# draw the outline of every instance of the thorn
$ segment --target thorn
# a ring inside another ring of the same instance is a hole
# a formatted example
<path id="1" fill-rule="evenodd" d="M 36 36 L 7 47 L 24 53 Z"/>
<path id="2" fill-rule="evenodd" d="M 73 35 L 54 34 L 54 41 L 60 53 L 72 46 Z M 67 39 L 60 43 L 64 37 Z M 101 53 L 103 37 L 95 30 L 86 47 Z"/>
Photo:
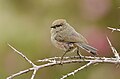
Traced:
<path id="1" fill-rule="evenodd" d="M 74 76 L 74 72 L 72 72 L 73 77 Z"/>
<path id="2" fill-rule="evenodd" d="M 117 64 L 116 68 L 119 68 L 120 66 L 120 64 Z"/>
<path id="3" fill-rule="evenodd" d="M 100 63 L 95 63 L 94 66 L 98 65 Z"/>

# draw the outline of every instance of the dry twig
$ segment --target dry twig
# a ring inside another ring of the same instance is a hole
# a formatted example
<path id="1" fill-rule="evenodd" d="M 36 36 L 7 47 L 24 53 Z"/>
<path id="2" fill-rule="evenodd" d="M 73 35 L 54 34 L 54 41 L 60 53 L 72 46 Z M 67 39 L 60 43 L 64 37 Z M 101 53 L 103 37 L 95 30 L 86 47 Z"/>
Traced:
<path id="1" fill-rule="evenodd" d="M 120 31 L 120 29 L 117 28 L 107 27 L 108 29 L 112 30 L 112 32 L 116 31 Z"/>
<path id="2" fill-rule="evenodd" d="M 73 56 L 69 57 L 64 57 L 63 62 L 63 64 L 74 63 L 87 62 L 87 64 L 77 69 L 72 72 L 67 74 L 68 75 L 64 75 L 61 79 L 63 79 L 73 74 L 74 74 L 83 69 L 86 67 L 87 67 L 92 64 L 97 63 L 114 63 L 112 64 L 120 63 L 120 59 L 116 58 L 112 58 L 102 57 L 97 57 L 87 56 L 83 56 L 83 59 L 79 59 L 79 56 Z M 49 62 L 46 64 L 40 65 L 38 66 L 36 65 L 31 61 L 24 55 L 9 44 L 8 44 L 12 49 L 20 55 L 32 65 L 32 67 L 27 69 L 14 74 L 8 77 L 7 78 L 7 79 L 11 79 L 17 76 L 21 75 L 30 71 L 33 71 L 33 73 L 31 77 L 31 79 L 34 79 L 35 75 L 37 71 L 38 70 L 42 68 L 48 67 L 56 65 L 61 65 L 60 61 L 61 57 L 56 57 L 48 58 L 41 60 L 37 60 L 40 62 Z"/>

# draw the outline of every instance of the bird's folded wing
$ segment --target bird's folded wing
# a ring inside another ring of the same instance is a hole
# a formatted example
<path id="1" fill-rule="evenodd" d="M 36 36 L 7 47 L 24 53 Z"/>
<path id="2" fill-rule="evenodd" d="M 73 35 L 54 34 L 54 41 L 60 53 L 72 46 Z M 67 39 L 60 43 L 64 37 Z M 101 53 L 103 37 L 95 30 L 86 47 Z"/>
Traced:
<path id="1" fill-rule="evenodd" d="M 64 34 L 66 33 L 62 34 L 58 34 L 55 36 L 55 40 L 59 41 L 60 42 L 74 42 L 87 43 L 87 41 L 83 36 L 76 32 L 72 33 L 74 32 L 69 32 L 69 34 Z"/>

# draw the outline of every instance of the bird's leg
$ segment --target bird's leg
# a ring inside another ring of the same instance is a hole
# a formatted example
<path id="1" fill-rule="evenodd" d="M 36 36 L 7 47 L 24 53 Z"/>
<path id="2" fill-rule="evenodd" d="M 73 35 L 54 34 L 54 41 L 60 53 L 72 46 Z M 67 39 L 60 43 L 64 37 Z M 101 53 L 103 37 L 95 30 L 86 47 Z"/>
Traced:
<path id="1" fill-rule="evenodd" d="M 77 49 L 77 54 L 80 58 L 81 60 L 82 56 L 79 52 L 80 52 L 79 47 L 78 46 Z"/>
<path id="2" fill-rule="evenodd" d="M 61 58 L 60 62 L 61 66 L 63 63 L 62 62 L 63 58 L 66 54 L 66 53 L 70 51 L 70 49 L 66 50 L 68 51 L 65 51 Z"/>
<path id="3" fill-rule="evenodd" d="M 81 58 L 79 59 L 83 59 L 83 61 L 85 57 L 81 55 L 79 47 L 77 47 L 77 55 Z"/>

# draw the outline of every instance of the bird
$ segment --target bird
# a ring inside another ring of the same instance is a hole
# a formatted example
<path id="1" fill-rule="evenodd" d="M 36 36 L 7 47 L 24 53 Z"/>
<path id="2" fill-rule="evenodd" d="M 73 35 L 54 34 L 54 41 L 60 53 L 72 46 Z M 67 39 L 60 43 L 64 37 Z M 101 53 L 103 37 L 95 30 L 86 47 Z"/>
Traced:
<path id="1" fill-rule="evenodd" d="M 50 30 L 51 36 L 51 41 L 54 46 L 64 51 L 64 53 L 61 58 L 61 62 L 63 58 L 67 52 L 74 52 L 74 50 L 77 50 L 77 53 L 81 59 L 81 55 L 82 56 L 80 52 L 80 48 L 81 48 L 95 56 L 97 55 L 97 51 L 98 51 L 97 49 L 89 45 L 86 39 L 87 38 L 85 38 L 79 33 L 69 24 L 67 22 L 65 19 L 58 19 L 54 21 L 53 22 L 51 25 L 51 32 Z"/>

